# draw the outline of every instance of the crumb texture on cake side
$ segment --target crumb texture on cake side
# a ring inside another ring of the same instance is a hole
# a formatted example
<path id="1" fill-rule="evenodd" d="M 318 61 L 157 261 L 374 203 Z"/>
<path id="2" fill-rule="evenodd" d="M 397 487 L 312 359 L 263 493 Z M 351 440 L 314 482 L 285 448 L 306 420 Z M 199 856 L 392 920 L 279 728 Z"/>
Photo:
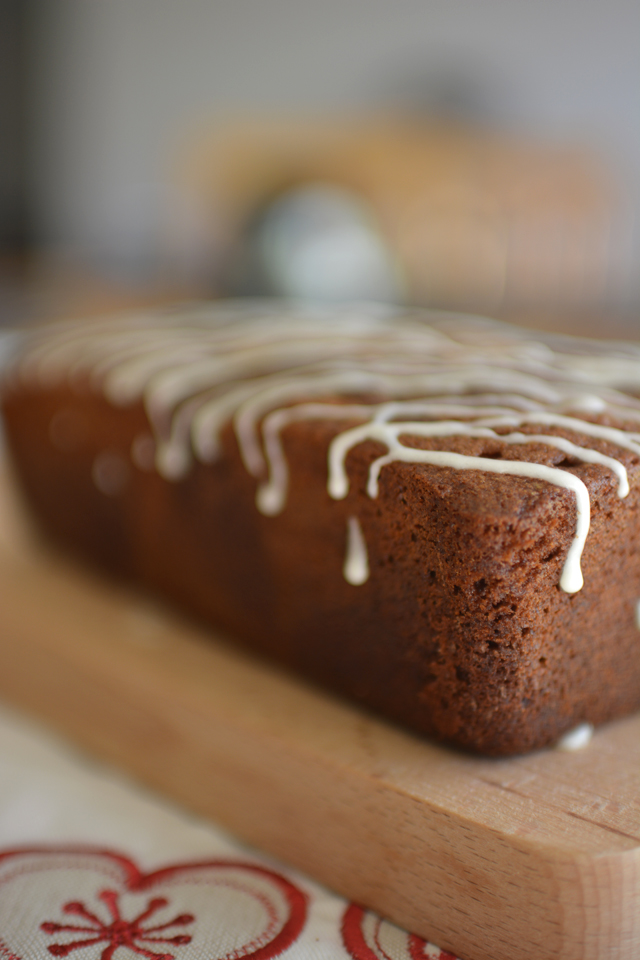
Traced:
<path id="1" fill-rule="evenodd" d="M 640 492 L 640 346 L 537 335 L 480 319 L 369 306 L 315 308 L 249 301 L 185 307 L 85 323 L 67 322 L 34 331 L 4 380 L 3 403 L 9 443 L 22 485 L 43 529 L 61 546 L 118 576 L 129 577 L 287 666 L 426 735 L 484 754 L 512 754 L 545 746 L 580 724 L 598 724 L 640 706 L 640 635 L 635 618 L 640 589 Z"/>

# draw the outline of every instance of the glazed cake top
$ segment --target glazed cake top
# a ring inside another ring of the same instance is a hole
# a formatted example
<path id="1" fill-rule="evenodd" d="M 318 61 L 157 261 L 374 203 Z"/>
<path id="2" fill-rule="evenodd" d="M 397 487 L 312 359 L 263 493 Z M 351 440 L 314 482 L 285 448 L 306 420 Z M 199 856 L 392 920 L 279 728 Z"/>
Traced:
<path id="1" fill-rule="evenodd" d="M 7 379 L 47 387 L 63 381 L 87 380 L 116 407 L 144 400 L 153 435 L 155 468 L 168 480 L 177 481 L 188 472 L 194 457 L 208 463 L 220 455 L 220 429 L 232 419 L 245 468 L 258 479 L 257 509 L 275 516 L 286 506 L 289 472 L 281 440 L 283 428 L 296 421 L 329 419 L 349 423 L 331 442 L 328 458 L 328 491 L 334 499 L 344 498 L 350 489 L 345 457 L 354 446 L 372 439 L 386 450 L 370 466 L 366 493 L 376 498 L 381 470 L 394 461 L 422 463 L 458 470 L 474 470 L 532 478 L 573 491 L 577 509 L 576 529 L 560 580 L 561 589 L 572 594 L 583 586 L 579 560 L 589 531 L 590 505 L 587 485 L 571 470 L 547 464 L 537 453 L 528 460 L 509 459 L 508 449 L 527 445 L 531 451 L 558 450 L 571 461 L 598 464 L 610 471 L 622 499 L 629 493 L 629 479 L 619 451 L 640 457 L 640 376 L 640 346 L 537 334 L 480 318 L 366 305 L 314 308 L 271 302 L 240 301 L 193 305 L 93 321 L 59 323 L 33 332 Z M 363 583 L 368 575 L 366 546 L 357 517 L 349 517 L 344 575 L 353 584 Z M 506 454 L 475 456 L 411 445 L 458 437 L 478 437 L 497 443 Z"/>

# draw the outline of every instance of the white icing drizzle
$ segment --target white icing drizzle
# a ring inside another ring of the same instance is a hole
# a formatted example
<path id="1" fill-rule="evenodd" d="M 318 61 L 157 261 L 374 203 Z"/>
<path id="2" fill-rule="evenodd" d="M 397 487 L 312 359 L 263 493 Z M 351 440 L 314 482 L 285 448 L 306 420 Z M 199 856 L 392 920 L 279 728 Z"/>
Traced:
<path id="1" fill-rule="evenodd" d="M 350 515 L 347 522 L 347 543 L 343 574 L 348 583 L 355 585 L 363 585 L 369 578 L 369 567 L 366 543 L 358 518 Z"/>
<path id="2" fill-rule="evenodd" d="M 577 519 L 574 538 L 566 558 L 560 582 L 561 588 L 568 593 L 578 592 L 583 585 L 580 561 L 590 524 L 590 500 L 588 491 L 583 481 L 569 472 L 535 463 L 501 460 L 462 455 L 458 453 L 418 449 L 405 446 L 399 439 L 401 433 L 407 434 L 409 424 L 370 424 L 344 432 L 332 442 L 329 454 L 329 494 L 336 499 L 343 499 L 348 493 L 349 483 L 345 467 L 346 455 L 352 447 L 366 439 L 377 440 L 389 447 L 389 452 L 375 460 L 370 467 L 367 491 L 370 497 L 378 497 L 378 477 L 383 466 L 396 461 L 423 463 L 456 469 L 477 469 L 489 472 L 534 478 L 571 490 L 576 494 Z M 491 431 L 465 430 L 462 424 L 411 424 L 411 435 L 446 435 L 499 436 Z M 513 434 L 511 437 L 500 437 L 500 441 L 529 443 L 531 438 Z M 514 435 L 523 439 L 513 440 Z"/>
<path id="3" fill-rule="evenodd" d="M 585 722 L 579 725 L 567 733 L 560 739 L 556 745 L 556 749 L 565 752 L 574 752 L 585 748 L 591 741 L 594 731 L 593 725 Z"/>
<path id="4" fill-rule="evenodd" d="M 275 515 L 281 512 L 286 502 L 289 472 L 280 437 L 282 429 L 289 424 L 296 421 L 316 419 L 345 419 L 366 417 L 371 409 L 367 406 L 346 404 L 342 405 L 316 404 L 311 403 L 274 411 L 265 418 L 263 425 L 264 451 L 269 467 L 268 479 L 259 486 L 256 500 L 259 510 L 267 515 Z"/>
<path id="5" fill-rule="evenodd" d="M 454 470 L 475 470 L 529 478 L 572 491 L 576 506 L 576 526 L 559 583 L 570 594 L 582 588 L 580 561 L 590 524 L 589 494 L 584 482 L 569 469 L 557 465 L 559 450 L 568 460 L 601 466 L 614 476 L 621 499 L 630 492 L 626 465 L 614 455 L 617 448 L 640 458 L 640 402 L 620 390 L 640 388 L 640 347 L 542 336 L 534 342 L 529 333 L 478 318 L 405 312 L 384 306 L 312 307 L 240 301 L 80 323 L 66 322 L 37 333 L 17 368 L 17 376 L 46 386 L 60 381 L 89 382 L 116 406 L 144 401 L 154 437 L 136 439 L 131 454 L 138 467 L 148 470 L 155 447 L 155 467 L 167 480 L 179 480 L 191 470 L 193 458 L 212 463 L 221 453 L 221 430 L 232 421 L 245 469 L 259 480 L 255 502 L 263 514 L 276 515 L 286 507 L 290 479 L 282 432 L 299 421 L 345 421 L 329 448 L 328 492 L 335 500 L 348 496 L 347 456 L 356 445 L 372 440 L 386 448 L 370 465 L 366 493 L 378 498 L 381 471 L 392 462 L 425 463 Z M 367 548 L 357 516 L 349 516 L 344 577 L 351 583 L 364 583 L 368 576 Z M 471 456 L 446 449 L 448 440 L 471 437 L 485 445 L 481 455 Z M 525 459 L 508 459 L 505 450 L 522 448 Z M 103 482 L 102 470 L 97 472 L 99 483 L 114 493 L 116 484 Z M 618 421 L 616 427 L 592 419 Z"/>

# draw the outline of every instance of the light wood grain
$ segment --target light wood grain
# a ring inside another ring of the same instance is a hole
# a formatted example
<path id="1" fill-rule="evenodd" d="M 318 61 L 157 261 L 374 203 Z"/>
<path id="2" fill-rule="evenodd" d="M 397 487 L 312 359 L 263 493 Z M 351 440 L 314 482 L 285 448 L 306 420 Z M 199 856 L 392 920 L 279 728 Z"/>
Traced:
<path id="1" fill-rule="evenodd" d="M 598 731 L 587 750 L 573 754 L 549 751 L 514 760 L 494 761 L 465 757 L 410 736 L 256 661 L 128 592 L 100 582 L 31 542 L 6 492 L 0 500 L 0 695 L 54 725 L 93 753 L 112 762 L 340 892 L 469 960 L 637 960 L 640 955 L 640 717 L 631 718 Z"/>

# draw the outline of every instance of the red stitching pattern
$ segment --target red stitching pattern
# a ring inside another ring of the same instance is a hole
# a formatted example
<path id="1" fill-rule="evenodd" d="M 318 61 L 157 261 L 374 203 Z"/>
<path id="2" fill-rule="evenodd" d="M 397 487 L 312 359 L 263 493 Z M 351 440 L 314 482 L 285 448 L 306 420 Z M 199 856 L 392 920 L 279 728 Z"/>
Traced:
<path id="1" fill-rule="evenodd" d="M 118 892 L 111 890 L 103 890 L 97 896 L 107 907 L 111 922 L 105 922 L 92 912 L 80 901 L 72 901 L 65 904 L 61 911 L 66 914 L 79 917 L 89 925 L 65 924 L 50 921 L 42 922 L 40 929 L 50 935 L 62 932 L 88 933 L 90 936 L 64 944 L 57 943 L 49 945 L 46 949 L 55 957 L 65 957 L 75 950 L 105 941 L 109 943 L 101 955 L 101 960 L 110 960 L 117 947 L 126 947 L 150 960 L 176 960 L 173 953 L 160 954 L 140 945 L 140 942 L 155 943 L 180 946 L 191 942 L 192 936 L 183 934 L 170 937 L 154 937 L 149 934 L 163 933 L 172 927 L 190 925 L 195 919 L 192 914 L 177 915 L 174 919 L 151 927 L 143 926 L 143 922 L 151 918 L 154 913 L 168 905 L 168 900 L 163 897 L 150 899 L 142 913 L 130 920 L 123 919 L 120 909 Z"/>
<path id="2" fill-rule="evenodd" d="M 17 957 L 14 953 L 10 951 L 4 942 L 0 939 L 0 957 L 3 960 L 21 960 L 21 958 Z"/>
<path id="3" fill-rule="evenodd" d="M 353 903 L 348 905 L 343 915 L 341 926 L 341 932 L 343 943 L 352 960 L 380 960 L 388 957 L 380 942 L 379 933 L 383 920 L 377 919 L 373 935 L 374 944 L 379 951 L 379 955 L 370 947 L 366 940 L 363 925 L 368 912 L 359 905 Z M 407 934 L 406 949 L 411 960 L 457 960 L 454 954 L 440 949 L 436 954 L 429 944 L 423 939 L 414 934 Z"/>
<path id="4" fill-rule="evenodd" d="M 221 886 L 244 893 L 260 903 L 267 916 L 267 924 L 250 941 L 226 954 L 221 960 L 270 960 L 279 956 L 298 939 L 306 921 L 307 896 L 282 875 L 256 864 L 242 861 L 220 860 L 178 863 L 145 874 L 127 856 L 100 848 L 77 846 L 58 847 L 50 846 L 0 851 L 0 887 L 21 876 L 60 869 L 85 870 L 99 873 L 126 892 L 141 893 L 161 884 L 169 888 L 174 884 L 212 887 Z M 158 924 L 149 925 L 148 921 L 160 910 L 171 905 L 165 896 L 149 897 L 145 908 L 132 919 L 123 918 L 117 890 L 105 888 L 98 895 L 103 907 L 95 913 L 79 899 L 62 904 L 62 913 L 77 922 L 43 921 L 39 929 L 47 935 L 78 934 L 79 938 L 48 944 L 47 949 L 53 957 L 65 957 L 86 946 L 104 944 L 99 960 L 112 960 L 117 947 L 127 948 L 147 960 L 176 960 L 175 952 L 156 952 L 155 945 L 178 947 L 191 943 L 197 927 L 197 919 L 190 913 L 184 913 Z M 369 914 L 370 922 L 375 919 L 373 931 L 369 931 L 370 947 L 364 928 L 367 910 L 351 903 L 344 911 L 341 926 L 343 944 L 353 960 L 382 960 L 386 955 L 380 936 L 383 921 Z M 406 934 L 406 949 L 409 960 L 457 960 L 452 953 L 435 948 L 417 935 Z M 283 899 L 278 900 L 240 878 L 214 875 L 218 870 L 234 872 L 263 881 Z M 0 960 L 21 960 L 1 938 Z M 185 927 L 195 924 L 191 932 L 175 933 L 175 927 Z M 108 919 L 100 918 L 105 906 L 109 914 Z"/>
<path id="5" fill-rule="evenodd" d="M 353 960 L 379 960 L 365 941 L 362 926 L 366 910 L 355 904 L 350 904 L 346 909 L 342 919 L 341 932 L 344 945 Z"/>
<path id="6" fill-rule="evenodd" d="M 0 886 L 17 877 L 60 868 L 93 870 L 107 876 L 126 892 L 139 893 L 163 883 L 169 886 L 176 882 L 214 887 L 220 885 L 243 892 L 258 901 L 266 912 L 267 922 L 263 930 L 249 942 L 227 954 L 224 960 L 269 960 L 278 956 L 297 940 L 306 922 L 307 896 L 285 877 L 259 865 L 241 861 L 219 860 L 179 863 L 145 874 L 127 857 L 100 847 L 51 847 L 16 848 L 0 853 L 0 866 L 16 861 L 0 880 Z M 68 923 L 46 920 L 39 927 L 49 937 L 60 933 L 76 933 L 80 937 L 68 942 L 50 943 L 47 948 L 54 957 L 66 957 L 75 950 L 95 944 L 105 944 L 100 960 L 111 960 L 117 947 L 125 947 L 149 960 L 175 960 L 175 953 L 157 952 L 151 948 L 152 943 L 181 947 L 191 942 L 191 933 L 172 933 L 171 928 L 197 923 L 193 914 L 181 914 L 164 923 L 150 927 L 146 923 L 155 912 L 170 904 L 166 897 L 151 897 L 142 913 L 132 919 L 123 918 L 120 908 L 118 891 L 104 888 L 98 895 L 110 914 L 106 921 L 77 899 L 62 905 L 62 912 L 79 921 Z M 279 896 L 274 900 L 266 893 L 232 877 L 214 877 L 217 870 L 235 871 L 266 883 Z M 0 939 L 0 960 L 21 960 L 6 947 Z M 206 870 L 212 877 L 203 875 Z"/>
<path id="7" fill-rule="evenodd" d="M 426 941 L 414 934 L 408 936 L 408 947 L 411 960 L 439 960 L 457 960 L 455 955 L 445 950 L 440 950 L 437 957 L 432 953 L 427 954 L 425 949 L 427 945 Z"/>
<path id="8" fill-rule="evenodd" d="M 374 931 L 374 941 L 377 948 L 382 955 L 385 960 L 394 960 L 387 953 L 384 949 L 380 941 L 380 930 L 382 922 L 381 918 L 377 918 Z"/>

